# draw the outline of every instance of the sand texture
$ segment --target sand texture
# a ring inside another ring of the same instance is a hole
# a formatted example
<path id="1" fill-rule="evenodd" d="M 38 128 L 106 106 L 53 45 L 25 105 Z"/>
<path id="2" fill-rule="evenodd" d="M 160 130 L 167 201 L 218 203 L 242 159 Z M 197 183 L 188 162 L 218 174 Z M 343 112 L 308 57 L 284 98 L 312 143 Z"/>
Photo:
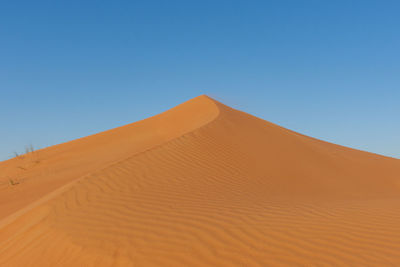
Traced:
<path id="1" fill-rule="evenodd" d="M 0 266 L 94 266 L 359 266 L 400 266 L 400 160 L 360 151 L 329 143 L 305 136 L 228 107 L 206 96 L 200 96 L 157 116 L 125 126 L 44 149 L 0 163 Z"/>

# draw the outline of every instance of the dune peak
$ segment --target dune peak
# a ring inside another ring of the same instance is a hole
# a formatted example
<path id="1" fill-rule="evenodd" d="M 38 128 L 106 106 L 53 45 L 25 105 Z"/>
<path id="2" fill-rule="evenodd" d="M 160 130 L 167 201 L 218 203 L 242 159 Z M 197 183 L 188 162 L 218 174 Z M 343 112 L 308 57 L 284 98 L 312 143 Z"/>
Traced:
<path id="1" fill-rule="evenodd" d="M 400 218 L 399 214 L 400 200 L 400 160 L 385 157 L 333 144 L 302 135 L 227 106 L 205 95 L 200 95 L 160 114 L 140 121 L 97 134 L 47 148 L 25 156 L 4 162 L 0 166 L 4 186 L 0 187 L 0 266 L 240 266 L 317 266 L 322 265 L 345 266 L 400 266 Z M 8 184 L 4 177 L 19 183 Z"/>

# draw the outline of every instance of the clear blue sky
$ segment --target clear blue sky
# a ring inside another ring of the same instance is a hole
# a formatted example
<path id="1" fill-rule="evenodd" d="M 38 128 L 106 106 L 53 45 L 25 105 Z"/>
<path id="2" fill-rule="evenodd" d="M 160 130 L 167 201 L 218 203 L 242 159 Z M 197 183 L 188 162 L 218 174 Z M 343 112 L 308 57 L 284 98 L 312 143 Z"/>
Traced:
<path id="1" fill-rule="evenodd" d="M 210 1 L 25 1 L 1 1 L 0 11 L 0 160 L 9 158 L 14 151 L 22 152 L 25 145 L 32 144 L 36 147 L 45 147 L 136 121 L 158 113 L 200 94 L 207 94 L 229 105 L 296 131 L 332 142 L 394 157 L 400 158 L 400 1 L 380 0 L 346 0 L 324 1 L 317 0 L 233 1 L 214 0 Z"/>

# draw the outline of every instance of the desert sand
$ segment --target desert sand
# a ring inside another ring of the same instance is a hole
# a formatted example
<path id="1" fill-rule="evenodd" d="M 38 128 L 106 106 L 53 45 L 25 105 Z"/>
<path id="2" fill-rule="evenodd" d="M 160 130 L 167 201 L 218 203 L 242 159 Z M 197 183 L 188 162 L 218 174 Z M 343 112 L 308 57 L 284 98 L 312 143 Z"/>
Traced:
<path id="1" fill-rule="evenodd" d="M 0 163 L 0 266 L 201 266 L 400 266 L 400 160 L 344 147 L 305 136 L 224 105 L 206 96 L 199 96 L 159 115 L 128 125 L 33 152 Z"/>

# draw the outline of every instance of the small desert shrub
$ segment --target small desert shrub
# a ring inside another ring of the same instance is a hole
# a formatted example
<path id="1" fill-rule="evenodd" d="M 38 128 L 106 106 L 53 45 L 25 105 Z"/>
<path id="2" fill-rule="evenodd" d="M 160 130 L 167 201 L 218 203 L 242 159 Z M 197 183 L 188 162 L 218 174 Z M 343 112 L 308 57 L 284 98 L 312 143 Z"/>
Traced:
<path id="1" fill-rule="evenodd" d="M 11 179 L 9 179 L 9 184 L 12 186 L 19 184 L 19 182 L 15 180 Z"/>
<path id="2" fill-rule="evenodd" d="M 22 160 L 26 158 L 27 158 L 28 161 L 34 163 L 38 163 L 40 162 L 39 157 L 34 148 L 32 144 L 25 146 L 25 152 L 24 154 L 20 154 L 16 152 L 14 152 L 15 159 L 16 158 Z M 18 167 L 22 169 L 24 168 Z M 26 160 L 25 163 L 27 163 Z"/>
<path id="3" fill-rule="evenodd" d="M 29 154 L 34 152 L 34 149 L 32 144 L 28 145 L 30 146 L 25 146 L 25 154 Z"/>
<path id="4" fill-rule="evenodd" d="M 23 155 L 16 152 L 14 152 L 14 157 L 19 159 L 23 159 L 25 157 Z"/>

